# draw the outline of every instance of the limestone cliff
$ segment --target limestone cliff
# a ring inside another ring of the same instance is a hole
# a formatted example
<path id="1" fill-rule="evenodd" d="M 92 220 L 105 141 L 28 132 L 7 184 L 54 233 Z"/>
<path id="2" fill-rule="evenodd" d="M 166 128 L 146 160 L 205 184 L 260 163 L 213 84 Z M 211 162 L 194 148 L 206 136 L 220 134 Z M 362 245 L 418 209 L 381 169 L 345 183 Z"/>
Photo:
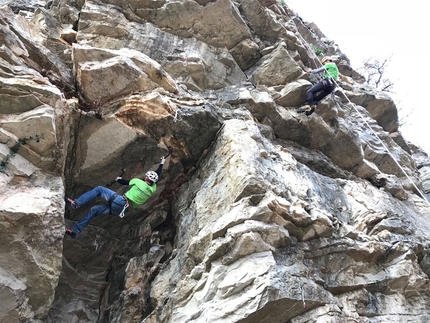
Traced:
<path id="1" fill-rule="evenodd" d="M 210 323 L 413 322 L 430 322 L 430 255 L 428 237 L 430 230 L 430 158 L 418 147 L 404 140 L 400 132 L 393 132 L 398 123 L 397 109 L 390 96 L 365 85 L 362 76 L 350 67 L 347 56 L 313 24 L 305 23 L 295 12 L 273 0 L 206 1 L 84 0 L 0 1 L 0 201 L 0 322 L 74 322 Z M 123 217 L 99 216 L 74 240 L 64 236 L 64 229 L 82 218 L 90 206 L 74 210 L 65 207 L 64 196 L 76 197 L 99 184 L 123 194 L 125 188 L 113 181 L 124 170 L 124 178 L 143 175 L 146 170 L 153 169 L 169 147 L 175 149 L 165 165 L 156 193 L 147 203 Z M 304 72 L 307 67 L 319 67 L 319 52 L 333 57 L 341 73 L 336 91 L 321 102 L 317 111 L 309 117 L 296 113 L 308 88 L 319 79 Z"/>

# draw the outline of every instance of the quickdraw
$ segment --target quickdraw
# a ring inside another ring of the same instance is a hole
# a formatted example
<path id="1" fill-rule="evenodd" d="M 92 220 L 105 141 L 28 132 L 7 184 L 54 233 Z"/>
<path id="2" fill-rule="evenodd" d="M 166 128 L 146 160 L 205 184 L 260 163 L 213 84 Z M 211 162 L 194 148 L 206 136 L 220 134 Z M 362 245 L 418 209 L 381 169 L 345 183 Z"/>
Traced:
<path id="1" fill-rule="evenodd" d="M 117 182 L 116 179 L 111 182 L 107 184 L 106 183 L 106 187 L 110 187 L 112 185 Z M 126 168 L 121 168 L 121 172 L 119 176 L 120 177 L 122 177 L 124 174 L 126 170 L 124 169 Z"/>
<path id="2" fill-rule="evenodd" d="M 139 161 L 131 178 L 135 177 L 135 176 L 139 170 L 143 161 L 143 156 Z M 168 154 L 162 158 L 166 159 L 171 155 L 173 151 L 173 147 L 169 146 L 168 149 Z M 110 182 L 111 183 L 106 184 L 106 187 L 110 187 L 112 185 L 117 182 L 116 179 Z M 124 174 L 126 170 L 125 168 L 121 168 L 121 172 L 119 176 L 117 177 L 122 177 Z M 155 162 L 156 165 L 159 162 Z"/>
<path id="3" fill-rule="evenodd" d="M 300 285 L 301 295 L 302 296 L 303 308 L 306 309 L 306 305 L 304 291 L 303 285 Z"/>
<path id="4" fill-rule="evenodd" d="M 172 148 L 174 147 L 169 146 L 168 148 L 168 152 L 169 151 L 167 155 L 162 158 L 167 159 L 172 153 L 174 149 Z M 156 164 L 159 162 L 154 162 L 154 164 Z"/>

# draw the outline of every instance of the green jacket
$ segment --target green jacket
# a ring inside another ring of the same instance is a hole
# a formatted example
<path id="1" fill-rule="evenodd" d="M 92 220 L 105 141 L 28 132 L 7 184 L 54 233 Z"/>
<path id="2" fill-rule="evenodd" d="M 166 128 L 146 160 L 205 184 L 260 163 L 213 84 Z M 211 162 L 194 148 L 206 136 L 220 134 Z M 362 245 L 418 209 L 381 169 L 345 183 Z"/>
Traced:
<path id="1" fill-rule="evenodd" d="M 317 69 L 311 70 L 310 74 L 311 73 L 314 74 L 319 73 L 324 71 L 325 73 L 324 77 L 327 78 L 332 77 L 336 82 L 337 80 L 339 75 L 339 71 L 335 63 L 331 62 L 327 62 L 323 67 Z"/>
<path id="2" fill-rule="evenodd" d="M 325 78 L 332 77 L 335 81 L 337 80 L 339 75 L 339 71 L 335 63 L 331 62 L 329 62 L 324 65 L 325 72 L 326 71 L 324 76 Z"/>
<path id="3" fill-rule="evenodd" d="M 133 209 L 140 205 L 144 203 L 153 195 L 157 188 L 157 183 L 153 183 L 151 186 L 144 181 L 138 178 L 134 178 L 129 181 L 130 189 L 124 194 L 132 203 Z"/>

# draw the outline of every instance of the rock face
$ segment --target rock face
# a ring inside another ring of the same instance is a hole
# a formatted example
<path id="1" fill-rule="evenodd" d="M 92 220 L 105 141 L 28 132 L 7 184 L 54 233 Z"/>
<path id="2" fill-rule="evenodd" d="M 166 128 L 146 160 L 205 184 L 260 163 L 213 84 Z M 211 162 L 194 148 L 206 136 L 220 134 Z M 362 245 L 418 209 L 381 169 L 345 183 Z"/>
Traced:
<path id="1" fill-rule="evenodd" d="M 363 77 L 350 67 L 347 56 L 313 24 L 305 23 L 298 15 L 276 1 L 163 1 L 73 0 L 33 1 L 1 1 L 0 14 L 0 233 L 0 322 L 140 322 L 144 323 L 217 322 L 287 322 L 296 323 L 329 322 L 430 322 L 430 255 L 428 238 L 430 231 L 430 160 L 426 153 L 393 131 L 398 125 L 397 107 L 388 95 L 365 85 Z M 121 195 L 126 189 L 113 180 L 122 173 L 124 178 L 140 177 L 166 155 L 170 146 L 173 150 L 164 167 L 155 196 L 122 219 L 108 215 L 98 217 L 74 240 L 63 236 L 65 230 L 84 216 L 91 205 L 74 210 L 64 207 L 64 196 L 76 197 L 97 185 L 107 186 Z M 336 91 L 321 102 L 316 113 L 308 117 L 295 113 L 307 90 L 317 79 L 305 73 L 305 67 L 320 67 L 314 48 L 334 57 L 341 73 Z"/>

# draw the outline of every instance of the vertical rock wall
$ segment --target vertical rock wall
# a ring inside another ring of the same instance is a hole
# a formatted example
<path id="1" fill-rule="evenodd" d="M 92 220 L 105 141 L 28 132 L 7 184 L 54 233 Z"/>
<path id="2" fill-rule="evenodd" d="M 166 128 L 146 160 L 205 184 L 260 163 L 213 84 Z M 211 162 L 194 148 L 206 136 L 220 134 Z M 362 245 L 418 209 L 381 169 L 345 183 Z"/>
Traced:
<path id="1" fill-rule="evenodd" d="M 64 166 L 70 130 L 67 124 L 70 119 L 70 112 L 66 108 L 64 97 L 59 88 L 51 83 L 43 74 L 49 69 L 53 73 L 63 73 L 64 78 L 69 77 L 61 60 L 57 59 L 57 64 L 53 64 L 56 58 L 55 54 L 45 48 L 45 35 L 22 16 L 14 14 L 8 7 L 1 7 L 0 12 L 0 114 L 0 260 L 0 322 L 46 322 L 54 297 L 61 271 L 64 225 L 64 198 L 65 189 L 63 181 Z"/>
<path id="2" fill-rule="evenodd" d="M 430 319 L 429 294 L 430 255 L 428 242 L 430 209 L 426 198 L 429 192 L 429 158 L 422 150 L 403 139 L 400 132 L 392 133 L 398 121 L 396 105 L 389 96 L 363 84 L 363 77 L 349 66 L 347 56 L 313 24 L 305 23 L 298 15 L 276 1 L 176 1 L 57 0 L 51 1 L 5 1 L 0 11 L 0 232 L 3 240 L 0 249 L 0 322 L 230 322 L 425 322 Z M 127 179 L 153 169 L 169 147 L 174 149 L 166 163 L 155 196 L 122 219 L 107 215 L 96 218 L 75 241 L 63 236 L 64 230 L 83 217 L 90 206 L 76 210 L 64 209 L 64 196 L 76 197 L 99 184 L 122 194 L 126 189 L 113 181 L 123 171 Z M 305 68 L 321 66 L 315 48 L 333 57 L 341 72 L 337 90 L 319 104 L 318 111 L 309 117 L 296 113 L 308 88 L 319 79 L 305 74 Z"/>
<path id="3" fill-rule="evenodd" d="M 430 229 L 428 222 L 429 210 L 418 197 L 411 197 L 414 203 L 402 203 L 365 181 L 334 179 L 316 174 L 296 161 L 290 153 L 288 144 L 275 145 L 262 136 L 254 122 L 233 120 L 226 122 L 211 153 L 207 156 L 199 171 L 182 191 L 175 208 L 178 231 L 178 255 L 156 278 L 152 286 L 151 295 L 159 306 L 144 322 L 290 322 L 339 321 L 386 322 L 385 315 L 396 322 L 428 318 L 429 308 L 417 304 L 428 304 L 428 269 L 422 262 L 427 256 L 426 232 Z M 418 302 L 412 313 L 409 301 Z M 192 196 L 188 192 L 199 192 Z"/>

